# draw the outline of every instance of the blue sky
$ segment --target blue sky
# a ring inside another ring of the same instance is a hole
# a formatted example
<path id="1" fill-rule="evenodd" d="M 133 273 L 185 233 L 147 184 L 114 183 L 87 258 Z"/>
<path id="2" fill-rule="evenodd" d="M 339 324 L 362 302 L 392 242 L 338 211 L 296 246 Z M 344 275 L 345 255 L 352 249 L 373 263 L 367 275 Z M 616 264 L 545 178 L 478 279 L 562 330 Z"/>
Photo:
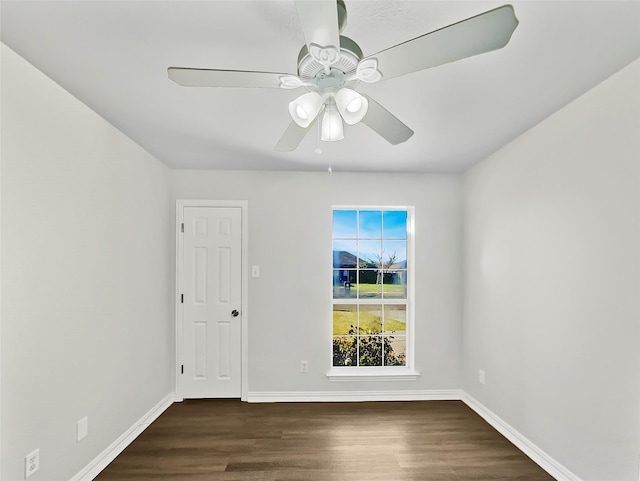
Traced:
<path id="1" fill-rule="evenodd" d="M 362 259 L 376 260 L 376 255 L 383 251 L 385 260 L 392 254 L 396 253 L 396 262 L 406 261 L 406 230 L 407 216 L 406 211 L 357 210 L 334 210 L 333 217 L 333 250 L 350 252 Z"/>
<path id="2" fill-rule="evenodd" d="M 359 211 L 353 210 L 334 210 L 333 215 L 333 238 L 341 238 L 354 239 L 359 236 L 362 239 L 406 239 L 406 228 L 407 216 L 406 211 L 397 211 L 363 210 Z"/>

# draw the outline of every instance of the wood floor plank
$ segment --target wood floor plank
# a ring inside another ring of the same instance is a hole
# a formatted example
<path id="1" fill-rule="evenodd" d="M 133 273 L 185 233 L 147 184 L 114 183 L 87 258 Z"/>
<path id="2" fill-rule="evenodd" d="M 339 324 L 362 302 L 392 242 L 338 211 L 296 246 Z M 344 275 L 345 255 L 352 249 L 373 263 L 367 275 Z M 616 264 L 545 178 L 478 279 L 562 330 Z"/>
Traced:
<path id="1" fill-rule="evenodd" d="M 551 477 L 463 403 L 456 401 L 249 404 L 234 400 L 194 400 L 174 404 L 147 429 L 97 477 L 96 481 L 134 481 L 147 480 L 196 481 L 500 481 L 554 481 Z"/>

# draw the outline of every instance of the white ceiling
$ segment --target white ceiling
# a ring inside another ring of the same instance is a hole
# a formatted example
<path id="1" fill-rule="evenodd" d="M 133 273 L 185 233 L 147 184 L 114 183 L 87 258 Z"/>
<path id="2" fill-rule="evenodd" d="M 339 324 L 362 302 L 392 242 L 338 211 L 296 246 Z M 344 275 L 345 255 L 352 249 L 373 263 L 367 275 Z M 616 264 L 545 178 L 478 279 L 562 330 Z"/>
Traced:
<path id="1" fill-rule="evenodd" d="M 345 140 L 337 142 L 319 142 L 317 128 L 313 129 L 295 152 L 277 153 L 273 148 L 290 121 L 287 104 L 301 92 L 273 89 L 186 88 L 169 81 L 166 69 L 170 66 L 268 71 L 296 74 L 297 55 L 304 42 L 293 1 L 186 1 L 47 1 L 1 0 L 2 41 L 170 167 L 192 169 L 271 170 L 325 170 L 331 165 L 334 171 L 457 172 L 467 169 L 640 56 L 640 1 L 511 1 L 520 23 L 508 45 L 500 50 L 375 84 L 359 84 L 358 90 L 373 97 L 416 132 L 405 144 L 392 146 L 364 125 L 345 126 Z M 355 40 L 367 55 L 499 6 L 507 2 L 483 1 L 346 0 L 349 21 L 343 34 Z"/>

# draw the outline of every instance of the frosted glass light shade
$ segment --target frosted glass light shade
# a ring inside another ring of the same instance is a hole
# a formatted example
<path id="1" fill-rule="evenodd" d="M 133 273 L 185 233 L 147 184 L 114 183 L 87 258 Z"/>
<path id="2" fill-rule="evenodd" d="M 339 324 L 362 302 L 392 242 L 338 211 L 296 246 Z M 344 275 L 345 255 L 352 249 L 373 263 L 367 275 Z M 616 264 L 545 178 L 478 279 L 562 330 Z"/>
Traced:
<path id="1" fill-rule="evenodd" d="M 321 110 L 323 104 L 322 97 L 316 92 L 308 92 L 289 103 L 289 113 L 296 124 L 303 128 L 308 127 L 313 121 Z"/>
<path id="2" fill-rule="evenodd" d="M 361 121 L 368 111 L 368 100 L 354 90 L 346 88 L 342 88 L 335 94 L 335 100 L 338 110 L 347 124 L 353 125 Z"/>
<path id="3" fill-rule="evenodd" d="M 342 119 L 334 104 L 331 104 L 326 106 L 322 121 L 321 140 L 326 141 L 336 141 L 344 139 L 343 123 Z"/>

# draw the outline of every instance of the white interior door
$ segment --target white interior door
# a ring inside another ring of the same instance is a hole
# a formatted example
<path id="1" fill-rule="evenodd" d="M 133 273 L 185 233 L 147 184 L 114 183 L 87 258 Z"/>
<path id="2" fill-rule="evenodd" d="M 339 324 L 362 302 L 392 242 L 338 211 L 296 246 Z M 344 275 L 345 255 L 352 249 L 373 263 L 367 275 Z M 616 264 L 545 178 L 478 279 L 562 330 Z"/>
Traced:
<path id="1" fill-rule="evenodd" d="M 182 295 L 182 370 L 180 381 L 180 389 L 184 398 L 218 398 L 241 397 L 241 357 L 242 337 L 241 309 L 242 209 L 238 207 L 185 207 L 183 212 Z"/>

